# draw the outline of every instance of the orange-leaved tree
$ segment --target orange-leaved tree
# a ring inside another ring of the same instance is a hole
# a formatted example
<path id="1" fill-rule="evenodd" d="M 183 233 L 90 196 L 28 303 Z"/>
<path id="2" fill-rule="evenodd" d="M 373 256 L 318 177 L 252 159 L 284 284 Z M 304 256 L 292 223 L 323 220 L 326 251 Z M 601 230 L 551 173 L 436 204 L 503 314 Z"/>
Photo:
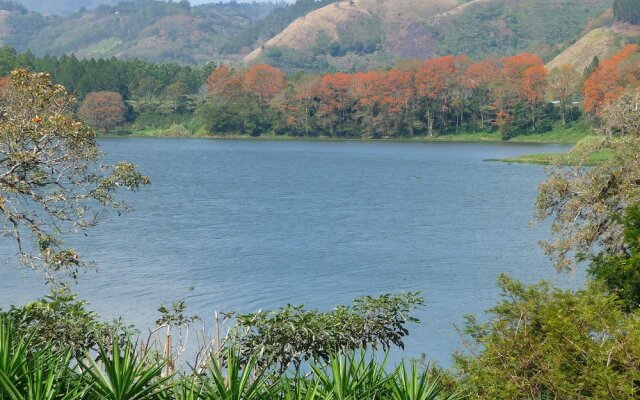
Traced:
<path id="1" fill-rule="evenodd" d="M 127 109 L 122 97 L 119 93 L 106 91 L 100 92 L 92 92 L 87 94 L 82 104 L 78 110 L 78 116 L 91 126 L 106 131 L 115 127 L 126 121 L 126 115 Z"/>
<path id="2" fill-rule="evenodd" d="M 583 90 L 585 111 L 591 113 L 598 114 L 602 107 L 615 101 L 625 89 L 630 86 L 637 86 L 640 82 L 640 54 L 638 45 L 632 44 L 625 47 L 609 59 L 601 62 L 598 66 L 585 81 Z"/>

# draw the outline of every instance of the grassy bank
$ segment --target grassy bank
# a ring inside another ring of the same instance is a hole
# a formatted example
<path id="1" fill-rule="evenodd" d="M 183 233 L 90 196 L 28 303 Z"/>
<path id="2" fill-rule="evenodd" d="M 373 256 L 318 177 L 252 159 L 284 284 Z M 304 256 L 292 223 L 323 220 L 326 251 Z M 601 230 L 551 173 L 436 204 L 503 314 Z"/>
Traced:
<path id="1" fill-rule="evenodd" d="M 417 136 L 401 138 L 394 137 L 374 139 L 370 138 L 344 138 L 332 136 L 307 136 L 299 137 L 295 136 L 267 134 L 258 136 L 244 135 L 221 135 L 211 134 L 200 128 L 183 124 L 174 124 L 165 128 L 160 128 L 139 130 L 133 129 L 126 136 L 145 137 L 192 137 L 226 139 L 267 140 L 313 140 L 326 141 L 343 140 L 366 141 L 384 141 L 431 142 L 499 142 L 522 143 L 547 143 L 574 144 L 589 135 L 591 128 L 582 121 L 568 126 L 556 125 L 550 132 L 531 134 L 524 134 L 518 135 L 508 140 L 503 139 L 500 132 L 463 132 L 432 136 Z M 122 136 L 114 132 L 105 136 Z"/>
<path id="2" fill-rule="evenodd" d="M 491 159 L 486 161 L 494 161 L 512 163 L 524 163 L 546 165 L 595 165 L 607 159 L 611 153 L 607 149 L 589 154 L 586 159 L 582 156 L 583 152 L 551 153 L 543 153 L 529 154 L 513 158 L 499 159 Z M 575 149 L 581 146 L 586 146 L 597 136 L 585 136 L 575 145 Z"/>

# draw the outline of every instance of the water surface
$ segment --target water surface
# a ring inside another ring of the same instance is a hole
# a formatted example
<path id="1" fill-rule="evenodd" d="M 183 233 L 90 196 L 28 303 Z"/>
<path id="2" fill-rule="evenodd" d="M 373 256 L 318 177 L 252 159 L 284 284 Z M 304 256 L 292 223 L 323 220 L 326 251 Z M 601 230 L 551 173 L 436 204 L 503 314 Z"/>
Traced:
<path id="1" fill-rule="evenodd" d="M 209 319 L 215 310 L 255 311 L 293 303 L 327 310 L 361 295 L 422 290 L 428 305 L 417 313 L 424 323 L 411 327 L 404 356 L 413 357 L 423 353 L 447 366 L 451 354 L 461 342 L 453 326 L 469 313 L 480 314 L 499 299 L 495 279 L 502 271 L 529 282 L 545 278 L 565 286 L 577 284 L 572 277 L 558 276 L 535 242 L 546 236 L 546 227 L 529 228 L 538 184 L 544 179 L 543 167 L 482 161 L 544 151 L 560 151 L 567 147 L 516 144 L 359 142 L 237 141 L 187 139 L 129 138 L 100 140 L 110 160 L 130 159 L 152 179 L 152 185 L 127 198 L 135 211 L 107 222 L 76 244 L 100 269 L 82 276 L 78 290 L 105 319 L 120 315 L 143 330 L 155 323 L 157 306 L 184 299 L 192 312 Z M 40 279 L 34 279 L 32 272 L 6 267 L 0 269 L 0 307 L 28 301 L 45 292 Z"/>

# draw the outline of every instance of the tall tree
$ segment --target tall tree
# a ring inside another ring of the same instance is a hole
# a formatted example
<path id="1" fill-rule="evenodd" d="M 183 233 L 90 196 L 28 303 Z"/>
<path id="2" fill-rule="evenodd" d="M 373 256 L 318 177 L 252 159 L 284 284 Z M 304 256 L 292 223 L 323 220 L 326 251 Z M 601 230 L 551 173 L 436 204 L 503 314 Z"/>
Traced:
<path id="1" fill-rule="evenodd" d="M 562 65 L 551 70 L 548 76 L 548 84 L 547 93 L 551 101 L 558 101 L 561 112 L 563 125 L 567 123 L 567 119 L 571 120 L 573 116 L 571 112 L 572 108 L 570 105 L 573 98 L 579 92 L 582 81 L 581 76 L 574 68 L 568 65 Z"/>
<path id="2" fill-rule="evenodd" d="M 20 68 L 12 72 L 10 81 L 0 100 L 1 120 L 0 133 L 0 234 L 15 240 L 15 256 L 29 266 L 42 269 L 52 278 L 58 270 L 74 275 L 86 264 L 76 252 L 64 246 L 63 234 L 73 231 L 83 231 L 97 224 L 108 209 L 121 209 L 125 206 L 114 197 L 118 188 L 125 187 L 134 190 L 149 182 L 132 164 L 124 162 L 113 165 L 100 165 L 101 153 L 95 141 L 95 133 L 85 125 L 72 117 L 71 108 L 74 102 L 62 86 L 52 84 L 48 75 L 41 73 L 34 74 Z"/>

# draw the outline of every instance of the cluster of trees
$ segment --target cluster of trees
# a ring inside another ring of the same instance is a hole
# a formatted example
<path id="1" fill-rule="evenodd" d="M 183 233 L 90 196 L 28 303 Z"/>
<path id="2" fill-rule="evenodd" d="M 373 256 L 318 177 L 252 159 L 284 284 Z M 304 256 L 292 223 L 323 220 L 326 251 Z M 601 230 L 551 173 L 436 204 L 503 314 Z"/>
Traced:
<path id="1" fill-rule="evenodd" d="M 264 65 L 256 65 L 246 69 L 232 69 L 223 66 L 214 70 L 208 80 L 209 103 L 202 108 L 200 115 L 211 133 L 223 134 L 240 133 L 258 135 L 266 132 L 295 135 L 321 135 L 341 137 L 369 137 L 373 138 L 444 134 L 464 131 L 491 130 L 499 129 L 505 138 L 520 133 L 548 131 L 553 120 L 561 119 L 565 122 L 573 120 L 580 114 L 574 103 L 578 98 L 583 75 L 566 66 L 548 74 L 540 57 L 527 53 L 514 56 L 475 62 L 465 56 L 450 56 L 418 62 L 409 62 L 394 69 L 355 73 L 337 73 L 320 76 L 305 76 L 287 81 L 283 72 L 276 68 Z M 553 105 L 547 100 L 558 100 L 558 106 Z M 256 115 L 263 116 L 257 124 Z"/>
<path id="2" fill-rule="evenodd" d="M 615 0 L 613 8 L 614 12 L 614 17 L 616 21 L 624 22 L 629 23 L 636 25 L 640 25 L 640 5 L 637 1 L 631 0 Z"/>
<path id="3" fill-rule="evenodd" d="M 90 92 L 105 91 L 118 92 L 124 99 L 158 97 L 175 97 L 197 93 L 214 67 L 212 63 L 199 67 L 193 67 L 170 63 L 162 64 L 157 64 L 136 60 L 119 60 L 115 58 L 105 59 L 79 59 L 73 55 L 35 57 L 31 52 L 19 53 L 11 47 L 5 46 L 0 49 L 0 75 L 5 76 L 15 68 L 28 68 L 33 71 L 46 72 L 50 74 L 53 81 L 63 85 L 80 99 Z"/>
<path id="4" fill-rule="evenodd" d="M 603 107 L 617 99 L 626 87 L 637 87 L 640 83 L 640 46 L 634 44 L 626 46 L 620 51 L 608 59 L 598 63 L 584 83 L 584 107 L 587 112 L 599 113 Z"/>
<path id="5" fill-rule="evenodd" d="M 503 58 L 474 61 L 465 56 L 450 56 L 422 61 L 406 61 L 391 69 L 354 73 L 307 74 L 295 73 L 287 75 L 279 68 L 258 64 L 247 68 L 217 67 L 212 63 L 197 68 L 175 64 L 155 64 L 137 60 L 97 59 L 81 60 L 71 56 L 37 58 L 30 53 L 18 53 L 10 47 L 0 48 L 0 74 L 5 75 L 15 67 L 27 67 L 34 71 L 49 71 L 52 79 L 68 88 L 82 101 L 93 101 L 104 96 L 117 100 L 108 108 L 84 107 L 80 114 L 96 128 L 107 130 L 129 122 L 134 130 L 164 129 L 178 123 L 186 132 L 219 135 L 246 134 L 256 136 L 264 134 L 303 136 L 358 137 L 375 138 L 499 131 L 505 137 L 550 130 L 554 123 L 569 123 L 579 118 L 583 110 L 597 117 L 604 106 L 617 98 L 624 87 L 640 85 L 640 54 L 638 45 L 629 45 L 608 60 L 596 60 L 582 73 L 566 65 L 547 72 L 540 57 L 527 53 Z"/>

